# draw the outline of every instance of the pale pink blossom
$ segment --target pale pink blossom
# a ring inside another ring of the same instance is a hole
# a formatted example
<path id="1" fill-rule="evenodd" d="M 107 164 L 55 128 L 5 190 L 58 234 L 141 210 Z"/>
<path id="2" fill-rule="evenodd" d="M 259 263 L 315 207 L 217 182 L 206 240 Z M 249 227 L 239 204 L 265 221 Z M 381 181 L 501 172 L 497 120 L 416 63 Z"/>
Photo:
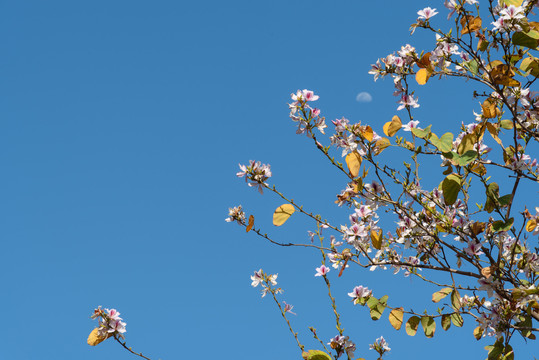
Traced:
<path id="1" fill-rule="evenodd" d="M 358 303 L 360 299 L 365 298 L 371 296 L 372 292 L 372 291 L 367 288 L 360 285 L 361 286 L 357 286 L 351 291 L 353 292 L 348 293 L 348 296 L 352 297 L 354 300 L 354 304 Z"/>
<path id="2" fill-rule="evenodd" d="M 420 10 L 416 13 L 419 15 L 419 19 L 423 19 L 427 20 L 439 13 L 436 10 L 429 7 L 427 7 L 422 10 Z"/>
<path id="3" fill-rule="evenodd" d="M 315 276 L 325 276 L 330 270 L 330 268 L 329 268 L 324 265 L 320 266 L 322 267 L 316 268 L 316 272 Z"/>
<path id="4" fill-rule="evenodd" d="M 402 95 L 401 99 L 398 103 L 400 104 L 397 110 L 401 110 L 405 108 L 406 107 L 411 107 L 416 108 L 420 106 L 417 101 L 417 99 L 414 99 L 412 95 Z"/>

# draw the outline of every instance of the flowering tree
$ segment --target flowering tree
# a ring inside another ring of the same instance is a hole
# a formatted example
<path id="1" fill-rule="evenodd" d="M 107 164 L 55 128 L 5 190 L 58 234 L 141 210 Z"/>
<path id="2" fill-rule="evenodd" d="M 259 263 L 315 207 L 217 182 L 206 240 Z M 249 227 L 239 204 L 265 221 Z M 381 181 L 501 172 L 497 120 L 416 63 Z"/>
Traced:
<path id="1" fill-rule="evenodd" d="M 293 307 L 277 299 L 282 290 L 277 285 L 277 275 L 258 270 L 251 278 L 253 287 L 262 286 L 262 296 L 271 295 L 295 338 L 304 359 L 354 358 L 356 347 L 351 334 L 344 334 L 335 300 L 331 294 L 330 281 L 337 281 L 347 267 L 353 265 L 372 270 L 388 270 L 420 278 L 433 287 L 432 302 L 442 304 L 435 313 L 417 312 L 389 302 L 387 296 L 380 296 L 362 285 L 351 287 L 350 296 L 354 304 L 367 307 L 373 320 L 379 320 L 388 307 L 390 324 L 398 331 L 403 325 L 407 334 L 413 336 L 421 328 L 427 337 L 434 336 L 437 325 L 446 330 L 452 325 L 460 328 L 465 321 L 475 321 L 474 338 L 492 337 L 494 343 L 487 348 L 489 359 L 513 359 L 511 340 L 515 335 L 534 340 L 539 318 L 539 260 L 536 236 L 539 232 L 539 206 L 533 215 L 524 205 L 517 209 L 519 196 L 523 199 L 523 186 L 534 186 L 539 180 L 538 162 L 530 155 L 539 140 L 539 98 L 531 89 L 539 74 L 539 59 L 534 56 L 539 44 L 539 23 L 530 20 L 539 1 L 505 0 L 487 1 L 486 9 L 481 9 L 477 0 L 449 0 L 445 2 L 452 29 L 446 32 L 432 28 L 430 21 L 439 12 L 429 7 L 419 11 L 417 21 L 411 25 L 411 33 L 420 28 L 434 33 L 436 40 L 432 48 L 420 51 L 409 45 L 377 61 L 369 72 L 376 79 L 390 76 L 394 82 L 399 110 L 406 115 L 395 116 L 376 132 L 369 124 L 354 123 L 344 118 L 333 120 L 334 132 L 326 145 L 323 139 L 327 126 L 320 110 L 312 104 L 320 98 L 309 90 L 299 90 L 291 96 L 290 117 L 297 125 L 297 134 L 305 134 L 328 161 L 349 179 L 346 187 L 337 197 L 337 205 L 349 207 L 351 213 L 346 224 L 332 224 L 319 215 L 308 211 L 268 182 L 272 174 L 269 166 L 256 161 L 241 166 L 237 177 L 244 177 L 249 186 L 274 193 L 285 201 L 273 214 L 273 225 L 282 226 L 295 211 L 313 219 L 317 231 L 309 231 L 311 243 L 280 243 L 256 227 L 253 215 L 247 216 L 241 206 L 230 208 L 227 221 L 236 223 L 275 244 L 290 246 L 308 246 L 321 250 L 322 263 L 314 275 L 323 278 L 328 288 L 337 322 L 338 334 L 328 342 L 318 338 L 315 330 L 310 329 L 323 347 L 319 350 L 306 350 L 287 318 Z M 435 76 L 460 78 L 478 86 L 473 95 L 482 100 L 468 124 L 462 124 L 455 132 L 438 135 L 432 125 L 424 126 L 414 119 L 414 109 L 420 106 L 412 86 L 424 85 Z M 436 161 L 441 165 L 440 175 L 429 172 L 430 177 L 440 176 L 440 184 L 433 189 L 426 188 L 420 174 L 421 164 L 430 164 Z M 401 166 L 383 163 L 379 157 L 383 151 L 399 151 L 409 156 Z M 390 348 L 382 336 L 371 347 L 382 357 Z M 394 227 L 382 229 L 380 221 L 381 212 L 393 217 Z M 328 275 L 332 268 L 339 272 L 335 278 Z"/>
<path id="2" fill-rule="evenodd" d="M 315 271 L 315 276 L 322 278 L 329 291 L 332 309 L 336 317 L 337 335 L 331 339 L 320 339 L 314 328 L 309 329 L 322 347 L 318 350 L 305 349 L 288 318 L 294 307 L 278 299 L 283 290 L 277 285 L 277 275 L 258 270 L 251 277 L 253 287 L 262 286 L 262 295 L 274 299 L 305 360 L 355 359 L 356 346 L 352 334 L 345 334 L 336 302 L 331 292 L 331 281 L 338 281 L 346 268 L 352 266 L 379 271 L 387 270 L 419 278 L 433 288 L 431 301 L 440 305 L 436 312 L 418 312 L 393 303 L 373 290 L 353 283 L 348 294 L 354 304 L 365 307 L 373 320 L 379 320 L 389 308 L 388 322 L 413 337 L 421 327 L 426 337 L 433 337 L 437 328 L 462 327 L 465 321 L 475 322 L 473 333 L 476 339 L 492 337 L 492 345 L 487 347 L 489 359 L 514 359 L 511 340 L 517 335 L 533 341 L 539 328 L 539 260 L 537 242 L 539 231 L 539 206 L 531 213 L 521 200 L 537 201 L 525 195 L 539 180 L 538 164 L 531 154 L 539 139 L 539 96 L 531 89 L 539 74 L 539 57 L 534 57 L 539 45 L 539 23 L 531 20 L 539 0 L 485 0 L 481 9 L 477 0 L 446 0 L 450 29 L 446 32 L 432 28 L 430 21 L 439 12 L 429 7 L 419 11 L 411 32 L 422 29 L 435 34 L 435 42 L 430 49 L 416 50 L 411 44 L 377 61 L 369 72 L 375 79 L 392 77 L 398 102 L 396 110 L 405 115 L 396 115 L 380 129 L 343 118 L 332 121 L 334 132 L 326 139 L 326 121 L 314 104 L 320 98 L 311 90 L 299 90 L 291 95 L 290 116 L 297 126 L 296 134 L 305 134 L 325 159 L 348 179 L 337 198 L 336 205 L 350 209 L 350 214 L 343 224 L 332 224 L 321 215 L 309 211 L 269 183 L 272 174 L 269 166 L 253 160 L 236 174 L 262 194 L 265 190 L 285 200 L 273 213 L 273 224 L 280 227 L 296 212 L 310 218 L 316 228 L 305 243 L 281 243 L 256 227 L 254 215 L 247 215 L 241 205 L 230 209 L 227 221 L 236 223 L 274 244 L 315 248 L 321 251 L 322 263 Z M 414 119 L 414 109 L 420 106 L 413 87 L 424 85 L 436 76 L 441 80 L 450 77 L 461 79 L 478 86 L 473 94 L 481 101 L 473 117 L 450 133 L 442 134 L 430 125 L 425 125 Z M 93 317 L 99 318 L 99 325 L 90 335 L 87 342 L 92 346 L 112 337 L 132 353 L 147 359 L 127 346 L 123 340 L 125 325 L 116 310 L 97 308 Z M 408 156 L 402 165 L 382 163 L 380 153 L 397 152 Z M 390 349 L 385 339 L 381 337 L 369 346 L 382 357 Z M 421 177 L 422 164 L 441 164 L 439 175 L 430 169 L 428 180 Z M 437 178 L 440 184 L 431 190 L 424 184 Z M 393 222 L 394 226 L 382 228 L 381 213 L 385 224 Z"/>

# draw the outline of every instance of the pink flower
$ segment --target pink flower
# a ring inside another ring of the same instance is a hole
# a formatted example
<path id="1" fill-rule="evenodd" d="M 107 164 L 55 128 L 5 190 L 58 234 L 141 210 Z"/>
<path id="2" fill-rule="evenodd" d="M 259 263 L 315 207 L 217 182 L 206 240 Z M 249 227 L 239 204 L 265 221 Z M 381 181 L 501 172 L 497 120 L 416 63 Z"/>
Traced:
<path id="1" fill-rule="evenodd" d="M 510 6 L 500 11 L 500 15 L 502 15 L 503 19 L 506 20 L 510 20 L 514 19 L 518 20 L 519 19 L 524 18 L 524 10 L 521 6 L 515 7 L 514 5 L 510 5 Z"/>
<path id="2" fill-rule="evenodd" d="M 404 125 L 403 127 L 403 131 L 411 131 L 412 128 L 417 128 L 417 126 L 419 123 L 419 121 L 415 120 L 416 121 L 411 121 Z"/>
<path id="3" fill-rule="evenodd" d="M 324 265 L 320 266 L 322 267 L 316 268 L 316 272 L 315 276 L 325 276 L 330 270 L 329 268 Z"/>
<path id="4" fill-rule="evenodd" d="M 256 287 L 263 282 L 264 278 L 262 269 L 258 270 L 260 271 L 256 271 L 253 273 L 255 274 L 250 277 L 252 281 L 251 285 L 252 287 Z"/>
<path id="5" fill-rule="evenodd" d="M 429 7 L 427 7 L 422 10 L 418 11 L 417 14 L 419 15 L 419 19 L 423 19 L 427 20 L 439 13 L 436 10 Z"/>
<path id="6" fill-rule="evenodd" d="M 291 94 L 291 96 L 292 100 L 297 101 L 302 101 L 306 102 L 311 101 L 315 101 L 319 99 L 319 95 L 314 95 L 314 92 L 306 89 L 302 90 L 297 90 L 296 94 Z"/>
<path id="7" fill-rule="evenodd" d="M 401 99 L 398 103 L 400 104 L 397 110 L 401 110 L 405 108 L 406 107 L 410 107 L 416 108 L 420 106 L 417 102 L 417 99 L 414 99 L 412 95 L 407 95 L 409 96 L 403 95 L 402 95 Z"/>
<path id="8" fill-rule="evenodd" d="M 293 305 L 289 304 L 287 304 L 287 303 L 283 301 L 284 305 L 285 303 L 284 311 L 285 313 L 289 313 L 295 315 L 296 315 L 295 313 L 291 311 L 293 309 Z"/>
<path id="9" fill-rule="evenodd" d="M 348 296 L 352 297 L 354 300 L 354 304 L 358 303 L 360 299 L 368 297 L 372 294 L 372 291 L 370 290 L 366 287 L 360 286 L 356 286 L 351 293 L 348 293 Z"/>

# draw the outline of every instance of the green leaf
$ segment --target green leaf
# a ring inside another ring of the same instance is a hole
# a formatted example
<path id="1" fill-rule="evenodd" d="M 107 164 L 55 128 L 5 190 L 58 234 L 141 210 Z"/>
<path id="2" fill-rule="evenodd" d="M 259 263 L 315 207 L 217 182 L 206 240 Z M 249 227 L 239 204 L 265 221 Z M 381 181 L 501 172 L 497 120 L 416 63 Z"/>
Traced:
<path id="1" fill-rule="evenodd" d="M 454 204 L 458 196 L 459 191 L 461 190 L 461 179 L 459 175 L 454 173 L 449 175 L 443 180 L 441 185 L 443 193 L 444 201 L 446 205 L 450 205 Z"/>
<path id="2" fill-rule="evenodd" d="M 510 230 L 513 225 L 514 221 L 514 218 L 510 218 L 505 222 L 502 220 L 496 221 L 492 224 L 492 228 L 495 232 L 506 231 Z"/>
<path id="3" fill-rule="evenodd" d="M 535 77 L 539 77 L 539 59 L 531 57 L 530 57 L 523 59 L 520 65 L 520 69 L 525 72 Z"/>
<path id="4" fill-rule="evenodd" d="M 414 128 L 411 129 L 412 133 L 417 137 L 424 139 L 428 139 L 429 135 L 431 134 L 431 130 L 430 130 L 432 125 L 429 125 L 428 127 L 424 129 Z"/>
<path id="5" fill-rule="evenodd" d="M 370 311 L 370 315 L 373 321 L 374 320 L 379 320 L 383 313 L 386 307 L 387 303 L 388 296 L 386 295 L 385 295 L 378 301 L 373 306 L 373 307 L 369 306 L 371 310 Z"/>
<path id="6" fill-rule="evenodd" d="M 451 321 L 453 324 L 454 325 L 458 327 L 462 327 L 463 325 L 463 320 L 462 316 L 458 313 L 454 313 L 450 315 Z"/>
<path id="7" fill-rule="evenodd" d="M 389 315 L 389 321 L 393 327 L 397 330 L 401 328 L 403 321 L 403 308 L 398 308 L 393 310 L 392 310 Z"/>
<path id="8" fill-rule="evenodd" d="M 450 328 L 451 324 L 451 320 L 450 315 L 446 314 L 443 314 L 441 318 L 441 322 L 442 328 L 446 331 Z"/>
<path id="9" fill-rule="evenodd" d="M 529 32 L 515 32 L 512 37 L 512 43 L 515 45 L 527 47 L 531 49 L 535 49 L 538 47 L 539 43 L 538 38 L 539 40 L 539 32 L 538 32 L 534 30 L 530 30 Z"/>
<path id="10" fill-rule="evenodd" d="M 433 133 L 432 132 L 430 139 L 431 143 L 442 152 L 447 152 L 451 151 L 452 147 L 453 139 L 453 134 L 451 133 L 446 133 L 440 138 L 439 138 Z"/>
<path id="11" fill-rule="evenodd" d="M 421 323 L 424 330 L 425 336 L 428 338 L 432 338 L 434 335 L 436 327 L 436 324 L 433 318 L 429 316 L 423 316 L 421 319 Z"/>
<path id="12" fill-rule="evenodd" d="M 512 196 L 510 193 L 499 198 L 498 201 L 499 202 L 501 206 L 507 206 L 511 203 L 512 197 Z"/>
<path id="13" fill-rule="evenodd" d="M 517 7 L 521 5 L 523 2 L 523 0 L 502 0 L 502 2 L 506 4 L 508 6 L 513 5 Z"/>
<path id="14" fill-rule="evenodd" d="M 508 130 L 513 129 L 514 124 L 513 123 L 511 120 L 501 120 L 500 123 L 500 127 Z"/>
<path id="15" fill-rule="evenodd" d="M 504 350 L 504 354 L 505 354 L 502 359 L 503 360 L 514 360 L 514 353 L 512 348 L 511 345 L 507 345 Z"/>
<path id="16" fill-rule="evenodd" d="M 332 360 L 331 356 L 324 352 L 319 350 L 310 350 L 307 352 L 303 352 L 302 357 L 306 360 Z"/>
<path id="17" fill-rule="evenodd" d="M 454 310 L 457 311 L 461 308 L 460 296 L 458 292 L 458 291 L 455 290 L 451 292 L 451 303 Z"/>
<path id="18" fill-rule="evenodd" d="M 478 73 L 478 64 L 476 60 L 469 60 L 471 61 L 463 62 L 461 65 L 468 70 L 474 75 L 477 75 Z M 484 41 L 484 45 L 485 47 L 483 50 L 479 49 L 482 51 L 484 51 L 488 45 L 488 42 Z"/>
<path id="19" fill-rule="evenodd" d="M 367 301 L 367 306 L 372 310 L 377 305 L 379 301 L 380 300 L 373 296 L 370 296 L 368 300 Z"/>
<path id="20" fill-rule="evenodd" d="M 432 301 L 436 303 L 440 301 L 444 298 L 451 293 L 452 290 L 453 289 L 448 287 L 434 293 L 432 296 Z"/>
<path id="21" fill-rule="evenodd" d="M 492 183 L 487 185 L 486 194 L 487 198 L 485 203 L 484 210 L 490 213 L 494 210 L 496 206 L 496 202 L 498 201 L 499 189 L 499 187 L 497 183 Z"/>
<path id="22" fill-rule="evenodd" d="M 464 153 L 465 154 L 460 155 L 454 151 L 450 152 L 443 153 L 443 156 L 450 161 L 453 165 L 464 166 L 465 166 L 472 162 L 477 158 L 478 154 L 478 152 L 473 150 L 469 150 Z"/>
<path id="23" fill-rule="evenodd" d="M 466 166 L 467 165 L 476 159 L 478 155 L 478 152 L 473 150 L 468 150 L 458 158 L 457 163 L 458 161 L 458 165 L 462 166 Z"/>
<path id="24" fill-rule="evenodd" d="M 410 336 L 415 336 L 416 332 L 417 332 L 418 326 L 420 322 L 420 318 L 416 316 L 412 316 L 407 322 L 405 327 L 406 331 L 406 333 Z"/>
<path id="25" fill-rule="evenodd" d="M 467 151 L 474 150 L 474 148 L 476 140 L 476 136 L 473 134 L 465 134 L 461 140 L 460 144 L 458 145 L 457 152 L 461 155 L 467 152 Z"/>

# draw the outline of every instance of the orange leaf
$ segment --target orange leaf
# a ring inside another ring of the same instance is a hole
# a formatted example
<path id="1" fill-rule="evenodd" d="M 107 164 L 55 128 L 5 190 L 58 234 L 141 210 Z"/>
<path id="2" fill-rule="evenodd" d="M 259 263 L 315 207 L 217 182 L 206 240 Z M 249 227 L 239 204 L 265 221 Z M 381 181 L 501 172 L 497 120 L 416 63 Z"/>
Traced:
<path id="1" fill-rule="evenodd" d="M 368 141 L 371 142 L 374 136 L 373 131 L 371 127 L 368 125 L 361 129 L 361 133 L 364 138 Z"/>
<path id="2" fill-rule="evenodd" d="M 246 232 L 248 232 L 253 228 L 254 224 L 254 217 L 255 216 L 251 215 L 250 214 L 248 222 L 248 226 L 246 228 Z"/>
<path id="3" fill-rule="evenodd" d="M 475 32 L 481 29 L 482 21 L 480 17 L 475 17 L 471 15 L 468 15 L 464 17 L 460 21 L 462 28 L 461 34 L 465 34 Z"/>
<path id="4" fill-rule="evenodd" d="M 427 69 L 423 68 L 417 71 L 415 79 L 419 85 L 425 85 L 430 75 Z"/>

